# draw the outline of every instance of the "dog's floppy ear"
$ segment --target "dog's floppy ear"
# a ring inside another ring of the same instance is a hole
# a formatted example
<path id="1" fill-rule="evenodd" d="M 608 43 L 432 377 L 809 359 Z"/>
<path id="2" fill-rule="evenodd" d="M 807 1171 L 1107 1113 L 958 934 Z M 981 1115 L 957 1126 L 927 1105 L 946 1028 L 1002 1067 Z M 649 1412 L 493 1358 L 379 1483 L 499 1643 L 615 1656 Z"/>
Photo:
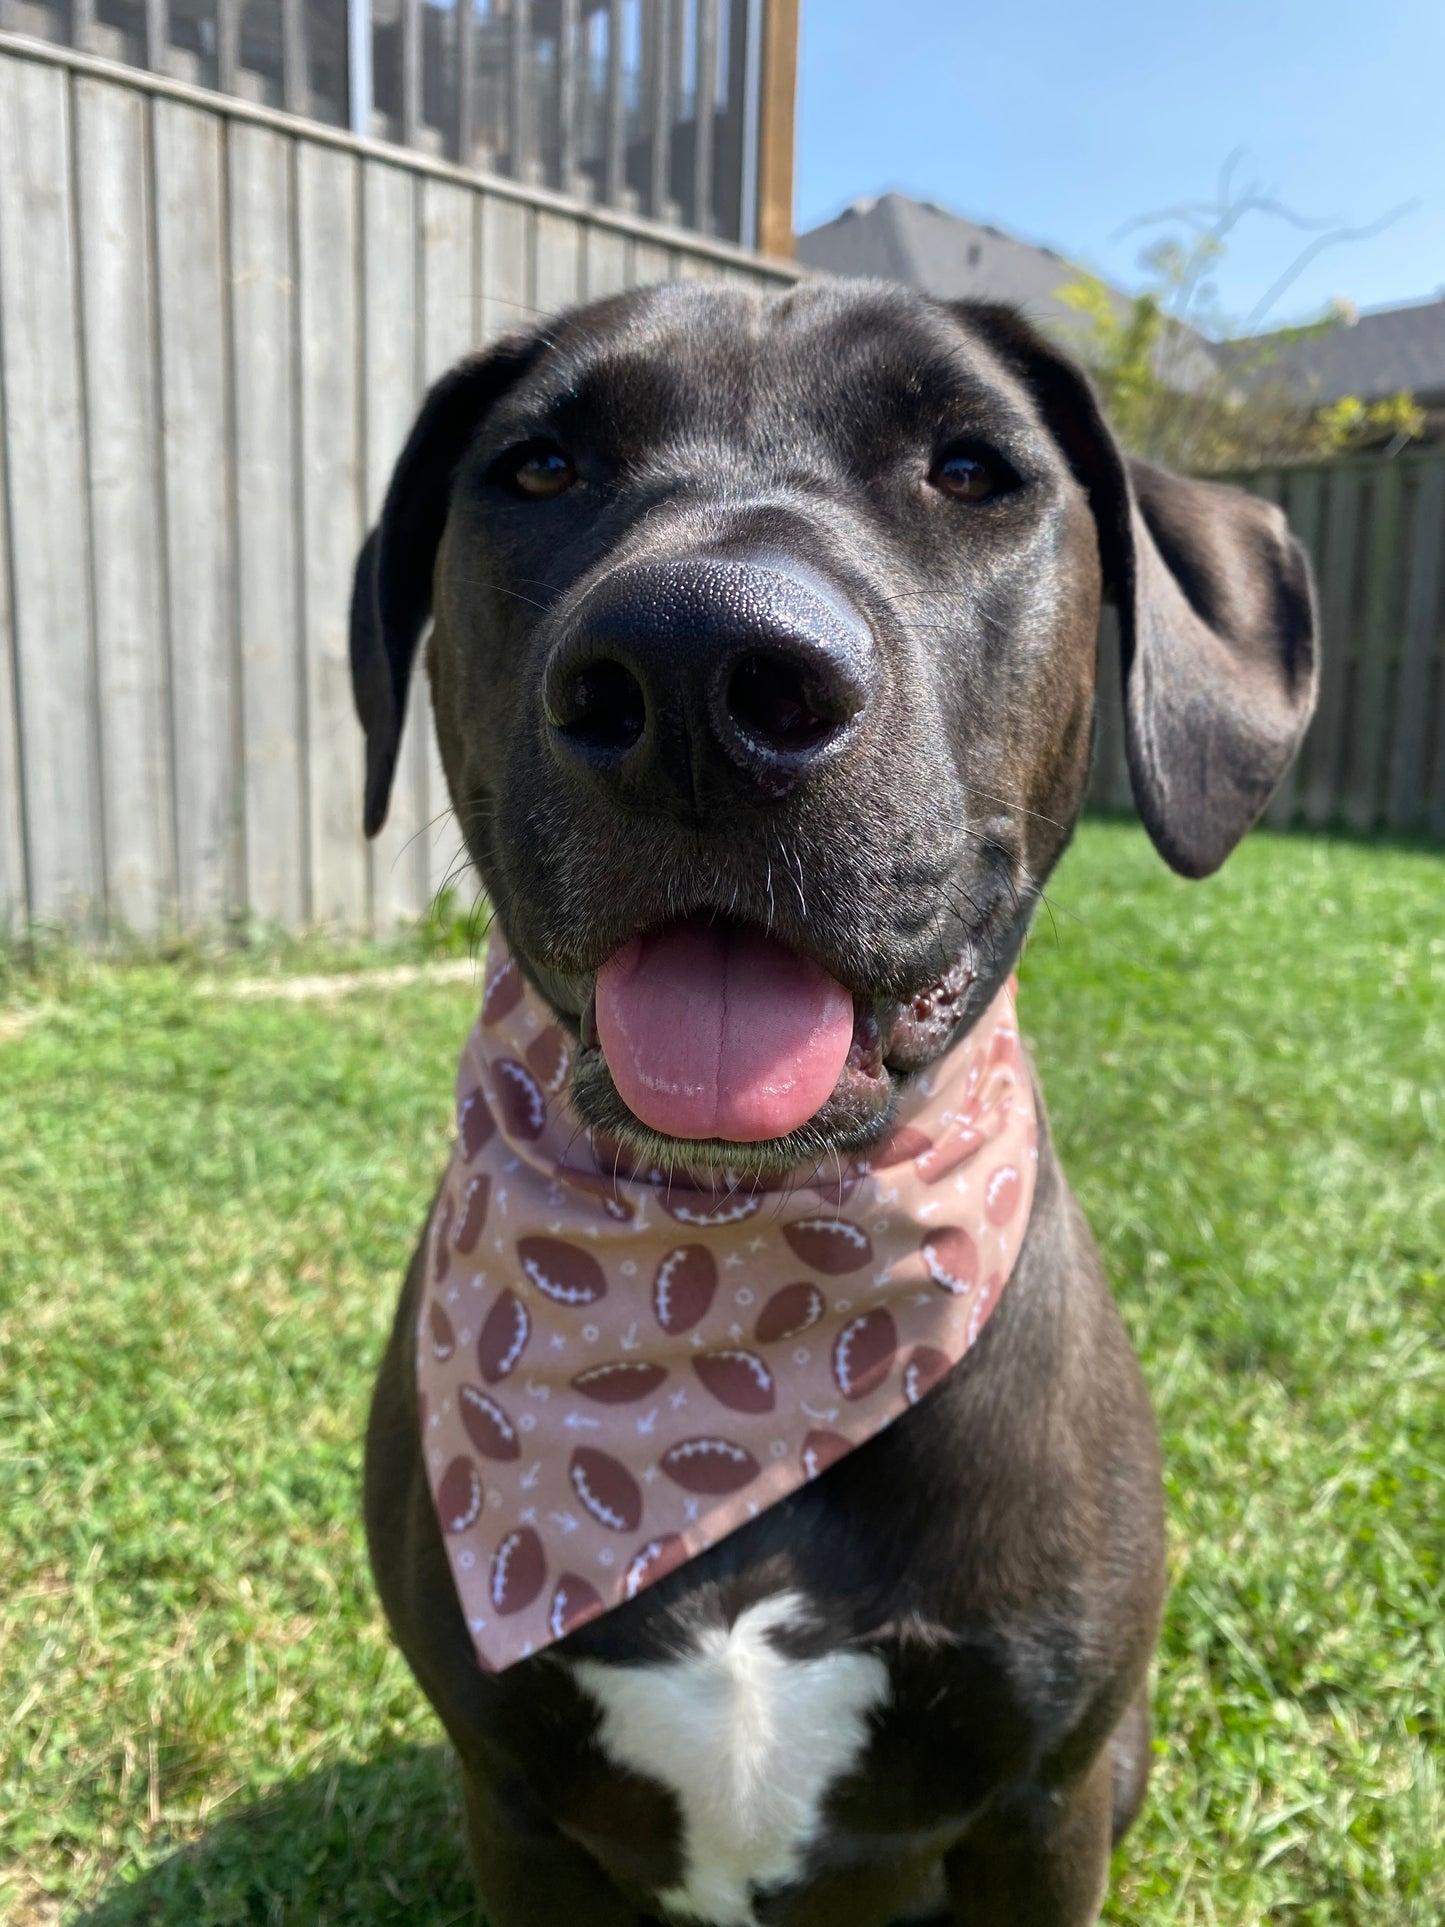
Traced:
<path id="1" fill-rule="evenodd" d="M 453 479 L 471 438 L 487 410 L 526 369 L 540 345 L 534 335 L 514 335 L 458 364 L 431 387 L 392 476 L 379 522 L 367 537 L 356 564 L 350 612 L 350 656 L 354 699 L 366 740 L 364 828 L 373 837 L 385 820 L 404 717 L 408 685 L 418 639 L 431 612 L 433 568 L 448 516 Z"/>
<path id="2" fill-rule="evenodd" d="M 1126 752 L 1136 806 L 1155 845 L 1172 867 L 1191 878 L 1211 874 L 1257 819 L 1297 749 L 1314 708 L 1318 676 L 1316 611 L 1309 560 L 1277 508 L 1238 490 L 1180 477 L 1147 462 L 1122 456 L 1083 373 L 1009 309 L 965 306 L 955 311 L 1026 381 L 1092 502 L 1106 589 L 1117 602 L 1124 678 Z"/>

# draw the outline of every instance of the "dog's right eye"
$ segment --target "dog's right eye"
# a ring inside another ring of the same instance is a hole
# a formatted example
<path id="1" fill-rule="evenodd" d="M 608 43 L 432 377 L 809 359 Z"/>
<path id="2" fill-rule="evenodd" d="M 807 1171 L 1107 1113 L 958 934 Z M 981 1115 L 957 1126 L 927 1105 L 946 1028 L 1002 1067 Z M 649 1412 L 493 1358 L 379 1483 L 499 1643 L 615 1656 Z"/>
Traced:
<path id="1" fill-rule="evenodd" d="M 579 477 L 571 459 L 555 442 L 531 441 L 509 451 L 494 466 L 492 475 L 514 493 L 528 500 L 547 500 L 555 498 L 573 486 Z"/>

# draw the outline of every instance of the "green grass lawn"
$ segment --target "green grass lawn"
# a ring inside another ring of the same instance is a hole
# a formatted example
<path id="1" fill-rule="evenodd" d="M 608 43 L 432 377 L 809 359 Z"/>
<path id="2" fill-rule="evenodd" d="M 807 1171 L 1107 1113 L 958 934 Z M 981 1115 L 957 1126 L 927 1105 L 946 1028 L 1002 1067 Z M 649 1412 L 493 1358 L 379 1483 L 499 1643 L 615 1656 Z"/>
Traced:
<path id="1" fill-rule="evenodd" d="M 379 985 L 329 1002 L 240 1001 L 214 963 L 90 967 L 70 956 L 9 978 L 0 1041 L 0 1911 L 6 1923 L 442 1923 L 470 1919 L 449 1770 L 434 1724 L 383 1633 L 366 1572 L 356 1493 L 364 1406 L 404 1262 L 446 1147 L 454 1060 L 476 1000 L 468 984 Z M 1258 836 L 1204 886 L 1172 879 L 1132 826 L 1091 824 L 1065 862 L 1026 963 L 1022 1014 L 1041 1064 L 1065 1161 L 1101 1242 L 1163 1422 L 1173 1582 L 1156 1689 L 1158 1768 L 1148 1812 L 1119 1857 L 1107 1918 L 1114 1923 L 1414 1927 L 1445 1920 L 1445 1580 L 1445 855 Z"/>

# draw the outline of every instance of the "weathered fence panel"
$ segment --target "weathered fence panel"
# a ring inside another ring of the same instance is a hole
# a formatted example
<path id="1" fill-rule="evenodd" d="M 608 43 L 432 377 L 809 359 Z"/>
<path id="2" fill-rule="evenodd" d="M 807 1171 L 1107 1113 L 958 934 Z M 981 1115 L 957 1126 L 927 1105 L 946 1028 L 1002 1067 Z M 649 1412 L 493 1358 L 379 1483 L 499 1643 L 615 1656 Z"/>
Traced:
<path id="1" fill-rule="evenodd" d="M 580 297 L 696 271 L 772 284 L 792 277 L 724 244 L 304 123 L 270 110 L 40 43 L 0 35 L 0 931 L 41 920 L 150 933 L 250 916 L 294 930 L 316 923 L 380 929 L 423 913 L 461 856 L 419 675 L 386 830 L 369 851 L 360 833 L 362 745 L 351 703 L 346 629 L 351 567 L 426 386 L 470 348 Z"/>
<path id="2" fill-rule="evenodd" d="M 1322 668 L 1318 709 L 1297 761 L 1267 812 L 1271 825 L 1445 837 L 1445 454 L 1429 452 L 1225 478 L 1279 503 L 1314 562 L 1320 607 Z M 1117 644 L 1106 624 L 1101 653 L 1101 702 L 1090 796 L 1099 808 L 1128 808 L 1129 793 L 1122 738 L 1108 693 L 1118 681 Z"/>

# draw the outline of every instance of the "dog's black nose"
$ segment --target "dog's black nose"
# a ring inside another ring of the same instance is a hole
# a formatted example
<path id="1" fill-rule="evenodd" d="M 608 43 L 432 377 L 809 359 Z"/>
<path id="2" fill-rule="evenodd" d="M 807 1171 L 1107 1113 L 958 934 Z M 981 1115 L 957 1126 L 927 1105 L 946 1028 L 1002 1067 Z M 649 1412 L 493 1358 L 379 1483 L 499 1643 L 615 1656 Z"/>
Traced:
<path id="1" fill-rule="evenodd" d="M 872 637 L 862 617 L 826 584 L 795 566 L 765 559 L 701 558 L 625 566 L 604 579 L 574 614 L 547 661 L 542 695 L 555 750 L 641 805 L 697 804 L 720 790 L 769 802 L 785 795 L 845 747 L 872 695 L 878 669 Z"/>

